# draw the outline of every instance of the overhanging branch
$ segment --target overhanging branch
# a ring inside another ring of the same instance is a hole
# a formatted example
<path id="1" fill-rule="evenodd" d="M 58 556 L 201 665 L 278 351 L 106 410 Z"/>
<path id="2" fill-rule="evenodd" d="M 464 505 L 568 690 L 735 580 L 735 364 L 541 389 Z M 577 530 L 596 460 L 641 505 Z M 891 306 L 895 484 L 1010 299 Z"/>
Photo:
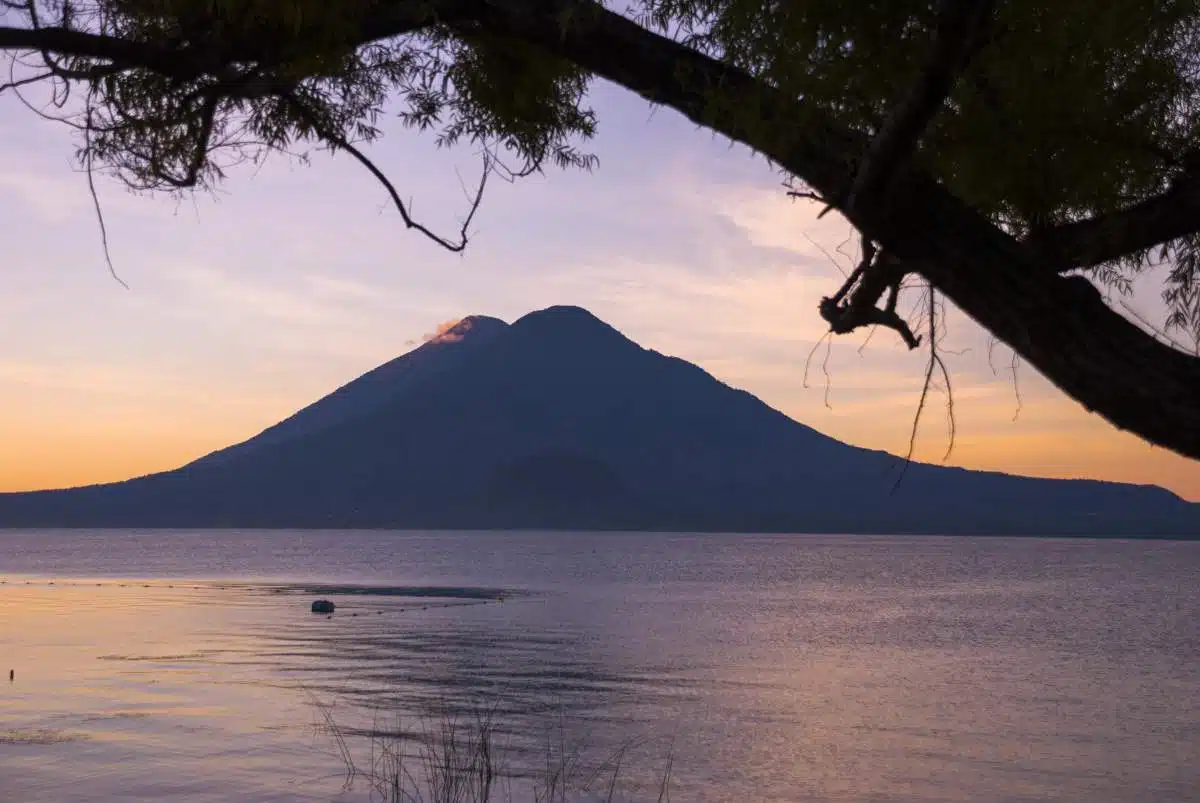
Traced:
<path id="1" fill-rule="evenodd" d="M 894 175 L 912 159 L 921 137 L 952 91 L 959 75 L 977 51 L 982 41 L 981 32 L 992 16 L 994 0 L 940 0 L 934 45 L 918 79 L 906 97 L 889 115 L 864 156 L 845 202 L 847 208 L 857 205 L 863 198 L 881 195 Z"/>
<path id="2" fill-rule="evenodd" d="M 235 62 L 258 63 L 263 55 L 252 31 L 236 43 L 220 42 L 221 48 L 210 50 L 200 47 L 182 47 L 167 40 L 137 41 L 55 24 L 30 27 L 0 26 L 0 51 L 39 51 L 96 60 L 122 70 L 144 69 L 185 83 L 207 75 L 216 75 Z M 477 0 L 434 0 L 430 2 L 415 2 L 411 0 L 383 0 L 369 6 L 347 38 L 347 45 L 355 47 L 374 41 L 400 36 L 420 30 L 433 24 L 462 18 L 479 7 Z"/>
<path id="3" fill-rule="evenodd" d="M 1159 245 L 1200 231 L 1200 169 L 1183 175 L 1164 193 L 1122 210 L 1036 232 L 1023 241 L 1029 248 L 1033 249 L 1050 269 L 1059 272 L 1091 267 L 1147 251 Z"/>
<path id="4" fill-rule="evenodd" d="M 895 311 L 901 284 L 906 271 L 898 261 L 879 251 L 869 239 L 863 238 L 862 255 L 859 263 L 834 296 L 823 298 L 819 305 L 819 313 L 830 326 L 830 331 L 835 334 L 847 334 L 864 327 L 882 326 L 898 333 L 910 350 L 920 346 L 921 338 L 915 334 L 906 320 Z M 888 297 L 882 308 L 877 305 L 886 291 Z"/>
<path id="5" fill-rule="evenodd" d="M 985 219 L 920 169 L 909 169 L 899 176 L 893 191 L 906 203 L 850 209 L 846 217 L 865 235 L 927 278 L 930 284 L 972 318 L 1006 343 L 1071 397 L 1117 426 L 1186 456 L 1200 459 L 1200 414 L 1195 403 L 1200 381 L 1200 360 L 1161 343 L 1106 306 L 1099 293 L 1083 279 L 1059 276 L 1048 262 Z M 849 167 L 863 151 L 861 137 L 810 108 L 798 113 L 796 100 L 745 73 L 644 28 L 588 0 L 482 0 L 488 8 L 481 21 L 491 31 L 537 45 L 658 103 L 673 108 L 698 124 L 751 147 L 802 180 L 823 198 L 843 198 L 850 185 Z"/>
<path id="6" fill-rule="evenodd" d="M 309 107 L 296 97 L 292 96 L 284 99 L 310 127 L 319 138 L 327 143 L 332 150 L 344 150 L 365 168 L 384 187 L 406 227 L 419 233 L 449 251 L 458 252 L 465 250 L 469 236 L 469 229 L 480 206 L 492 167 L 489 155 L 485 151 L 481 178 L 476 191 L 472 197 L 468 213 L 462 222 L 458 237 L 452 240 L 440 235 L 414 218 L 408 206 L 400 196 L 394 184 L 380 168 L 358 148 L 339 133 L 323 123 Z"/>
<path id="7" fill-rule="evenodd" d="M 119 69 L 147 69 L 168 77 L 191 80 L 204 74 L 217 65 L 207 64 L 196 54 L 151 43 L 133 41 L 110 36 L 57 27 L 42 27 L 34 29 L 0 26 L 0 51 L 41 51 L 97 60 Z"/>

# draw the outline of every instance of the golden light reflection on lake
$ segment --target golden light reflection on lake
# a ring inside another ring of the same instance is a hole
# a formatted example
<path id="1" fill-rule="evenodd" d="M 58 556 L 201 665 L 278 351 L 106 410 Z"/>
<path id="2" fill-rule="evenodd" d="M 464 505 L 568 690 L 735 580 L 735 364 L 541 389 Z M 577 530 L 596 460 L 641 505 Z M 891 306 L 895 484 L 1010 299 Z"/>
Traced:
<path id="1" fill-rule="evenodd" d="M 260 771 L 294 768 L 297 793 L 314 780 L 314 768 L 325 765 L 326 776 L 340 768 L 312 737 L 312 713 L 299 695 L 277 687 L 255 662 L 236 659 L 250 648 L 245 630 L 269 608 L 270 599 L 250 602 L 233 594 L 188 584 L 77 580 L 31 580 L 10 577 L 0 588 L 0 646 L 5 684 L 0 693 L 0 748 L 0 801 L 176 799 L 210 788 L 214 777 L 256 786 L 254 778 Z M 319 782 L 310 790 L 322 800 Z"/>
<path id="2" fill-rule="evenodd" d="M 976 801 L 1074 800 L 1101 803 L 1193 800 L 1200 778 L 1194 752 L 1200 736 L 1200 545 L 1183 543 L 934 538 L 912 539 L 570 534 L 232 533 L 112 533 L 0 534 L 0 802 L 12 801 L 367 801 L 367 788 L 345 785 L 344 764 L 312 701 L 327 703 L 364 763 L 371 729 L 396 717 L 491 705 L 516 764 L 534 756 L 543 724 L 563 722 L 563 740 L 600 753 L 632 741 L 625 800 L 650 800 L 667 751 L 674 755 L 672 799 L 692 801 Z M 319 596 L 338 603 L 332 618 L 309 612 Z M 121 567 L 153 579 L 112 579 Z"/>

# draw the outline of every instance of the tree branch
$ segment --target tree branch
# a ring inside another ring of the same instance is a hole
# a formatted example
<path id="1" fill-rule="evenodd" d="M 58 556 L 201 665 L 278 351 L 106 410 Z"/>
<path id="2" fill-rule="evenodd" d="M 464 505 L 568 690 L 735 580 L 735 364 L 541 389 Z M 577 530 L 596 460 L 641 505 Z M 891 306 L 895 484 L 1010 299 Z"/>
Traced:
<path id="1" fill-rule="evenodd" d="M 185 189 L 195 187 L 200 179 L 201 172 L 206 162 L 216 119 L 216 115 L 221 99 L 220 95 L 212 94 L 203 99 L 198 118 L 192 125 L 193 131 L 194 149 L 186 171 L 183 176 L 178 178 L 168 175 L 163 171 L 159 171 L 159 177 L 176 189 Z"/>
<path id="2" fill-rule="evenodd" d="M 203 63 L 196 53 L 151 43 L 133 41 L 110 36 L 56 27 L 22 28 L 0 26 L 0 51 L 43 51 L 102 61 L 118 69 L 147 69 L 168 77 L 190 80 L 200 76 L 217 65 Z"/>
<path id="3" fill-rule="evenodd" d="M 102 252 L 106 266 L 112 278 L 128 291 L 129 286 L 117 273 L 113 264 L 110 251 L 107 226 L 95 184 L 93 157 L 90 140 L 92 128 L 90 124 L 93 98 L 89 95 L 87 102 L 87 111 L 88 123 L 84 128 L 85 143 L 84 154 L 84 166 L 88 188 L 97 222 L 100 235 Z"/>
<path id="4" fill-rule="evenodd" d="M 929 339 L 930 353 L 926 368 L 922 389 L 914 416 L 908 447 L 901 471 L 892 489 L 893 494 L 899 486 L 912 462 L 921 419 L 927 404 L 929 392 L 932 387 L 935 369 L 940 369 L 946 388 L 949 438 L 947 450 L 943 457 L 943 462 L 948 460 L 953 450 L 957 428 L 953 396 L 953 389 L 948 369 L 938 349 L 937 322 L 937 303 L 935 290 L 931 284 L 927 289 L 928 303 Z"/>
<path id="5" fill-rule="evenodd" d="M 1023 240 L 1024 244 L 1035 251 L 1051 270 L 1062 273 L 1078 268 L 1091 267 L 1133 255 L 1200 231 L 1200 169 L 1184 173 L 1166 192 L 1125 209 L 1036 232 Z"/>
<path id="6" fill-rule="evenodd" d="M 914 334 L 908 323 L 895 311 L 900 285 L 904 277 L 903 267 L 898 262 L 879 252 L 873 242 L 864 236 L 861 261 L 833 297 L 824 297 L 819 304 L 819 313 L 830 325 L 830 332 L 837 334 L 847 334 L 865 326 L 882 326 L 896 331 L 911 350 L 920 346 L 921 338 Z M 886 291 L 889 295 L 884 307 L 880 309 L 877 303 Z"/>
<path id="7" fill-rule="evenodd" d="M 55 77 L 55 73 L 51 71 L 42 72 L 34 75 L 19 79 L 14 78 L 10 69 L 10 80 L 0 84 L 0 95 L 3 95 L 5 91 L 13 90 L 17 90 L 23 87 L 39 83 L 48 79 Z"/>
<path id="8" fill-rule="evenodd" d="M 992 16 L 994 0 L 941 0 L 937 13 L 938 17 L 934 43 L 930 56 L 917 81 L 907 96 L 890 114 L 871 143 L 858 170 L 845 202 L 846 207 L 854 206 L 865 198 L 883 195 L 892 177 L 910 161 L 916 150 L 921 137 L 952 91 L 960 73 L 977 52 L 982 41 L 981 32 Z"/>
<path id="9" fill-rule="evenodd" d="M 144 69 L 181 81 L 191 81 L 206 75 L 214 75 L 235 62 L 259 62 L 263 54 L 256 44 L 259 38 L 249 34 L 238 43 L 222 42 L 219 49 L 208 50 L 198 47 L 185 47 L 167 40 L 137 41 L 60 26 L 39 25 L 29 28 L 0 25 L 0 51 L 40 51 L 97 60 L 123 70 Z M 382 0 L 369 6 L 369 11 L 363 15 L 356 30 L 348 37 L 347 45 L 357 46 L 418 31 L 438 22 L 460 19 L 481 5 L 477 0 L 434 0 L 430 2 L 412 2 L 408 0 Z"/>
<path id="10" fill-rule="evenodd" d="M 913 271 L 921 273 L 940 293 L 1007 344 L 1070 396 L 1119 427 L 1186 456 L 1200 459 L 1200 416 L 1195 401 L 1200 382 L 1200 360 L 1162 344 L 1106 305 L 1098 291 L 1057 275 L 1050 264 L 954 196 L 925 171 L 911 168 L 896 178 L 895 192 L 907 200 L 882 211 L 872 204 L 846 213 L 851 223 Z M 850 186 L 850 167 L 864 150 L 862 138 L 813 108 L 799 110 L 797 100 L 742 71 L 690 49 L 587 0 L 479 0 L 488 6 L 480 21 L 492 32 L 535 44 L 631 90 L 654 103 L 672 107 L 696 123 L 751 147 L 805 182 L 817 194 L 826 198 L 844 197 Z"/>
<path id="11" fill-rule="evenodd" d="M 481 204 L 488 177 L 491 171 L 490 157 L 485 153 L 482 175 L 476 192 L 472 199 L 469 211 L 461 226 L 458 238 L 454 241 L 441 236 L 413 218 L 410 211 L 393 184 L 383 171 L 359 149 L 340 134 L 327 126 L 301 101 L 292 95 L 285 99 L 308 124 L 316 134 L 335 150 L 339 149 L 347 152 L 376 178 L 388 193 L 407 228 L 418 232 L 442 247 L 453 252 L 465 251 L 468 240 L 468 230 Z"/>

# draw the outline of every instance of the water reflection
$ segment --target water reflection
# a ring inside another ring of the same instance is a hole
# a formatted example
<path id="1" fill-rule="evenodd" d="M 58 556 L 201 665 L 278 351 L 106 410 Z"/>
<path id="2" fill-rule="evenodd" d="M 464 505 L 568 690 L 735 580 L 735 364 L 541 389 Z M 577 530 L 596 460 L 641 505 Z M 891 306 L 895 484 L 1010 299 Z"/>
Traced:
<path id="1" fill-rule="evenodd" d="M 6 657 L 21 662 L 21 679 L 4 699 L 0 725 L 0 767 L 11 770 L 0 784 L 1 799 L 80 800 L 153 799 L 170 789 L 175 800 L 222 790 L 245 800 L 273 799 L 274 794 L 309 794 L 320 800 L 341 768 L 326 734 L 315 728 L 311 701 L 333 707 L 341 731 L 366 743 L 381 721 L 474 716 L 484 710 L 496 718 L 507 753 L 518 760 L 539 750 L 548 725 L 562 723 L 556 737 L 577 746 L 601 745 L 603 724 L 621 722 L 606 741 L 630 740 L 635 718 L 621 719 L 622 706 L 654 706 L 656 698 L 679 695 L 679 680 L 650 670 L 621 673 L 590 660 L 580 629 L 567 626 L 530 632 L 519 624 L 523 611 L 554 604 L 554 597 L 514 589 L 422 588 L 319 587 L 237 582 L 186 583 L 20 579 L 4 595 L 0 618 Z M 312 616 L 307 609 L 314 591 L 338 603 L 334 616 Z M 32 751 L 77 742 L 75 751 Z M 150 767 L 165 777 L 146 783 Z M 257 795 L 243 785 L 253 777 Z"/>
<path id="2" fill-rule="evenodd" d="M 311 703 L 315 699 L 330 709 L 359 751 L 383 722 L 418 734 L 417 717 L 493 710 L 506 742 L 532 761 L 550 728 L 599 756 L 630 739 L 646 739 L 627 767 L 631 782 L 653 789 L 667 749 L 674 753 L 674 798 L 688 801 L 1083 800 L 1114 803 L 1195 799 L 1200 700 L 1200 550 L 1197 545 L 950 539 L 808 539 L 678 536 L 219 534 L 158 537 L 118 534 L 0 535 L 0 619 L 0 659 L 16 671 L 14 683 L 0 685 L 0 800 L 356 800 L 365 789 L 342 794 L 342 761 Z M 332 618 L 309 613 L 316 595 L 338 603 Z M 144 579 L 110 579 L 118 566 Z"/>

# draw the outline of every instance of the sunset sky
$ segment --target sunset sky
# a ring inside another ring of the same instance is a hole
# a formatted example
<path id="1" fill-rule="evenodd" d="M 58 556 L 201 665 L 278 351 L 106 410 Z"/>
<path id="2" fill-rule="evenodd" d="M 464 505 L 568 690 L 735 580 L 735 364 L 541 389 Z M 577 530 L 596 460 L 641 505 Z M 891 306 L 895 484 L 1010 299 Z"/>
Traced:
<path id="1" fill-rule="evenodd" d="M 450 254 L 405 229 L 371 177 L 347 159 L 318 154 L 309 168 L 276 158 L 259 171 L 236 169 L 219 195 L 185 202 L 131 196 L 109 179 L 99 182 L 114 263 L 128 290 L 108 275 L 84 176 L 75 168 L 72 132 L 40 120 L 10 97 L 0 98 L 0 219 L 4 234 L 0 289 L 0 490 L 22 490 L 107 481 L 174 467 L 214 449 L 247 438 L 329 391 L 417 344 L 440 323 L 474 313 L 511 319 L 552 304 L 581 304 L 647 347 L 685 358 L 813 427 L 854 444 L 904 453 L 921 386 L 926 353 L 909 353 L 890 332 L 842 337 L 816 351 L 805 387 L 805 361 L 826 329 L 815 311 L 818 299 L 836 290 L 854 245 L 846 221 L 785 197 L 778 176 L 763 160 L 616 89 L 601 85 L 593 93 L 602 131 L 591 147 L 601 160 L 595 174 L 557 172 L 511 184 L 493 182 L 465 255 Z M 994 347 L 972 322 L 951 312 L 945 348 L 954 383 L 958 430 L 950 464 L 1056 477 L 1084 476 L 1162 485 L 1200 501 L 1200 465 L 1115 431 L 1052 388 L 1028 366 L 1015 365 L 1007 347 Z M 471 151 L 437 152 L 431 138 L 397 129 L 370 150 L 423 219 L 450 233 L 467 206 L 457 173 L 470 185 L 479 166 Z M 944 396 L 937 395 L 923 420 L 916 455 L 940 461 L 948 443 Z M 1152 280 L 1129 303 L 1150 321 L 1165 317 Z"/>

